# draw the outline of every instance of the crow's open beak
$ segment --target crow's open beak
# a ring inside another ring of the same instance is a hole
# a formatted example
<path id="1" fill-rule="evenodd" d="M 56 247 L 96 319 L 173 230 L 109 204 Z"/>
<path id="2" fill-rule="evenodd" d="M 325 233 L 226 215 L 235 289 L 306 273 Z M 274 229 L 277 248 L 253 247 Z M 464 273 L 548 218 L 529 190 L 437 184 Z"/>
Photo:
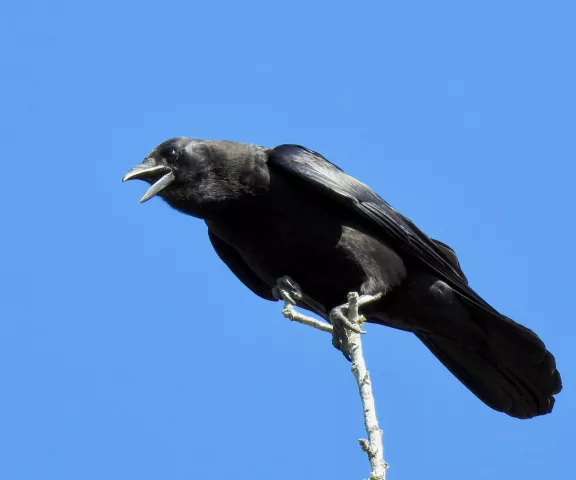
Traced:
<path id="1" fill-rule="evenodd" d="M 124 176 L 122 180 L 123 182 L 134 179 L 139 179 L 153 183 L 140 200 L 140 203 L 145 202 L 157 194 L 169 185 L 175 180 L 175 176 L 172 170 L 167 166 L 157 164 L 153 158 L 148 158 L 140 164 L 130 169 Z"/>

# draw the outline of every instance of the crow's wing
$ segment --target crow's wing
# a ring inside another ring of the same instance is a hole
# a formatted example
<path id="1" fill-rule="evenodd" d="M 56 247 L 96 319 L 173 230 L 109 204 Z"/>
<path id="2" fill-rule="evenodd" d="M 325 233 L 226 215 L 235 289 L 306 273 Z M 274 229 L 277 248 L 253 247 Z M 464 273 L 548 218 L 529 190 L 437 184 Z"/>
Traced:
<path id="1" fill-rule="evenodd" d="M 249 267 L 239 253 L 232 247 L 209 230 L 208 233 L 211 244 L 219 257 L 228 267 L 237 278 L 255 294 L 265 299 L 275 301 L 271 288 Z"/>
<path id="2" fill-rule="evenodd" d="M 348 174 L 316 152 L 297 145 L 281 145 L 268 151 L 269 163 L 273 168 L 279 168 L 315 186 L 321 191 L 330 196 L 371 223 L 375 232 L 401 255 L 425 265 L 467 301 L 495 315 L 501 316 L 468 286 L 467 280 L 459 267 L 455 254 L 448 246 L 427 236 L 408 218 L 398 212 L 365 184 Z"/>
<path id="3" fill-rule="evenodd" d="M 434 244 L 443 252 L 444 256 L 450 260 L 453 267 L 457 269 L 461 278 L 467 282 L 467 279 L 461 268 L 458 258 L 455 252 L 451 247 L 437 239 L 431 239 Z"/>

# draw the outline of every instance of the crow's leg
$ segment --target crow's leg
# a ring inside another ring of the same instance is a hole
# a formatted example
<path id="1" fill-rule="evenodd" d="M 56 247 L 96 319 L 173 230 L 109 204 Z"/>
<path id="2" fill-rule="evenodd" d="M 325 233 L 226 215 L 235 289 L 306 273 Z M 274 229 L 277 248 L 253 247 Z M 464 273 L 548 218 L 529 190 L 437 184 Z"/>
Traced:
<path id="1" fill-rule="evenodd" d="M 273 294 L 277 299 L 282 300 L 292 305 L 300 306 L 313 311 L 319 315 L 325 318 L 327 317 L 327 309 L 321 304 L 305 294 L 302 290 L 298 283 L 288 276 L 283 276 L 277 280 L 277 285 L 273 289 Z"/>
<path id="2" fill-rule="evenodd" d="M 350 359 L 350 352 L 347 332 L 350 331 L 360 334 L 365 333 L 360 326 L 364 320 L 363 316 L 358 318 L 357 314 L 351 316 L 357 318 L 350 318 L 350 302 L 336 307 L 331 310 L 329 316 L 329 320 L 333 327 L 333 337 L 332 342 L 335 348 L 340 350 L 349 361 Z M 364 295 L 359 297 L 357 306 L 360 307 L 366 304 L 377 300 L 381 298 L 383 293 L 373 295 Z"/>

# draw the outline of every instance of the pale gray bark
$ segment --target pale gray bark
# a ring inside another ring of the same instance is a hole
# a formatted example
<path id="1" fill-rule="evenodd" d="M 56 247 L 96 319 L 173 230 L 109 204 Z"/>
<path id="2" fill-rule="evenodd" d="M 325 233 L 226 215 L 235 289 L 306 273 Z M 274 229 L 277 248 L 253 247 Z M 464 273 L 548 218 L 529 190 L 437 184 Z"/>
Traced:
<path id="1" fill-rule="evenodd" d="M 347 318 L 350 324 L 358 328 L 352 329 L 347 327 L 346 331 L 348 339 L 348 348 L 351 360 L 352 370 L 358 386 L 362 402 L 365 427 L 368 435 L 368 439 L 360 439 L 359 443 L 363 451 L 367 453 L 371 466 L 371 474 L 369 480 L 386 480 L 386 471 L 389 465 L 384 461 L 383 452 L 382 431 L 378 424 L 370 376 L 367 369 L 362 349 L 361 334 L 357 333 L 365 319 L 358 312 L 359 307 L 376 299 L 380 296 L 360 296 L 356 293 L 350 293 L 348 297 Z M 295 310 L 291 295 L 279 287 L 279 293 L 284 301 L 283 315 L 291 320 L 328 332 L 333 332 L 332 326 L 324 322 L 302 314 Z"/>

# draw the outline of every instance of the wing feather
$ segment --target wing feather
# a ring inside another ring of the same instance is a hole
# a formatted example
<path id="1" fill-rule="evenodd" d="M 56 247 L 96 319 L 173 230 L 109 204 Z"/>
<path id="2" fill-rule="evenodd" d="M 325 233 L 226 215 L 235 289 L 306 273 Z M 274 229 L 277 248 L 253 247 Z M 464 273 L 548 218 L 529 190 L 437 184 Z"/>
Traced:
<path id="1" fill-rule="evenodd" d="M 319 154 L 309 149 L 296 145 L 281 145 L 269 151 L 269 164 L 297 176 L 303 181 L 313 184 L 325 193 L 357 213 L 372 224 L 375 230 L 387 242 L 401 253 L 415 261 L 424 264 L 436 274 L 466 300 L 488 312 L 500 316 L 496 311 L 468 286 L 466 278 L 448 251 L 424 233 L 408 218 L 401 214 L 365 184 L 346 173 Z"/>

